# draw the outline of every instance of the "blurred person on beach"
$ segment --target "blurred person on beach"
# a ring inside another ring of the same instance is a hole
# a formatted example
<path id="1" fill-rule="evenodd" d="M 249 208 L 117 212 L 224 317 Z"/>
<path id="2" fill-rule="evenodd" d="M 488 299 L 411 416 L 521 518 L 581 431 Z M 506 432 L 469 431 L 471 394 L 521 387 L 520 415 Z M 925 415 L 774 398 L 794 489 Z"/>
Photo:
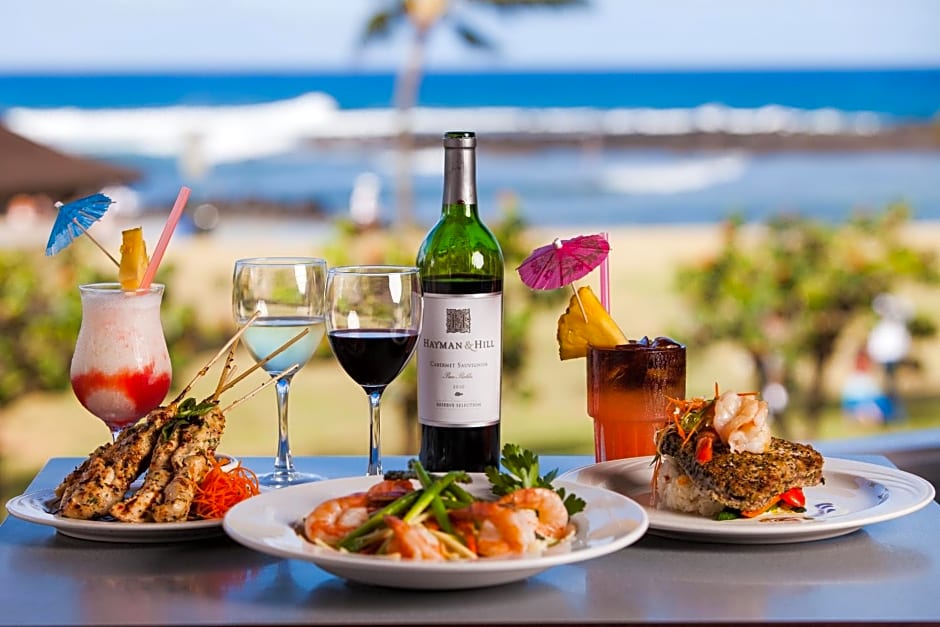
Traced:
<path id="1" fill-rule="evenodd" d="M 381 180 L 374 172 L 363 172 L 356 177 L 349 201 L 349 211 L 351 220 L 359 229 L 367 229 L 378 225 L 381 207 L 380 202 Z"/>
<path id="2" fill-rule="evenodd" d="M 894 413 L 894 405 L 891 398 L 886 394 L 879 383 L 874 371 L 874 363 L 866 347 L 862 346 L 856 351 L 853 368 L 842 387 L 842 411 L 845 416 L 861 424 L 880 425 L 888 421 Z"/>
<path id="3" fill-rule="evenodd" d="M 913 314 L 913 305 L 906 300 L 893 294 L 883 293 L 875 297 L 872 304 L 873 309 L 880 319 L 872 329 L 868 337 L 866 349 L 871 358 L 883 368 L 885 393 L 891 404 L 891 412 L 885 415 L 886 420 L 895 420 L 904 418 L 906 413 L 900 398 L 898 386 L 898 373 L 901 365 L 905 363 L 911 348 L 912 338 L 907 325 Z"/>

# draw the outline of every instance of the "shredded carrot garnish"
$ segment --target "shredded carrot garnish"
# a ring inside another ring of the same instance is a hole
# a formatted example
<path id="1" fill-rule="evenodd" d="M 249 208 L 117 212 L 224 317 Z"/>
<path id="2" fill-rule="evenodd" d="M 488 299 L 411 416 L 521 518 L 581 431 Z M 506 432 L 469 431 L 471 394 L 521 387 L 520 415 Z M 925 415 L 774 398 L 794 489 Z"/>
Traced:
<path id="1" fill-rule="evenodd" d="M 662 464 L 662 456 L 658 454 L 654 460 L 654 465 L 651 480 L 651 486 L 650 505 L 654 507 L 657 505 L 658 497 L 658 480 Z"/>
<path id="2" fill-rule="evenodd" d="M 192 510 L 196 517 L 202 519 L 213 519 L 222 518 L 229 509 L 238 503 L 250 497 L 260 493 L 258 479 L 255 473 L 246 467 L 240 466 L 226 472 L 219 461 L 213 456 L 211 461 L 212 467 L 201 483 L 197 486 L 196 495 L 193 501 Z"/>
<path id="3" fill-rule="evenodd" d="M 765 504 L 754 510 L 741 511 L 741 515 L 746 518 L 753 518 L 758 516 L 766 512 L 776 505 L 780 498 L 775 498 L 766 502 Z"/>

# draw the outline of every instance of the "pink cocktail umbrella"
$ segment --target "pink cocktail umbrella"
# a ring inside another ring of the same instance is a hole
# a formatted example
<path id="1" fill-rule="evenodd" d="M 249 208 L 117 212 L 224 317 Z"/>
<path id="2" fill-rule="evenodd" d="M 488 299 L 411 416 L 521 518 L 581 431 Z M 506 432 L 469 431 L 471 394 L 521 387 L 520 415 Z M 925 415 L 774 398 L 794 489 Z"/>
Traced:
<path id="1" fill-rule="evenodd" d="M 607 239 L 602 233 L 593 235 L 581 235 L 567 240 L 555 239 L 552 243 L 536 249 L 524 260 L 517 270 L 524 284 L 533 289 L 549 290 L 564 287 L 585 276 L 602 264 L 609 254 L 610 247 Z M 578 292 L 572 287 L 576 297 Z"/>

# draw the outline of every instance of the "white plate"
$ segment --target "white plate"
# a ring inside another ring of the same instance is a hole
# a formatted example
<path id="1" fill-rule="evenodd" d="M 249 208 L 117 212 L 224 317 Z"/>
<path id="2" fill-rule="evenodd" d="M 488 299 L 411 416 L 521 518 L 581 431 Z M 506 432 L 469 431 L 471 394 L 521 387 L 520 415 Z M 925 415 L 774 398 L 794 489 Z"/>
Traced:
<path id="1" fill-rule="evenodd" d="M 559 478 L 581 484 L 606 488 L 635 499 L 645 506 L 650 522 L 650 533 L 663 536 L 710 542 L 747 544 L 765 544 L 803 542 L 839 536 L 853 532 L 864 526 L 897 518 L 915 512 L 931 502 L 935 494 L 933 485 L 918 476 L 892 468 L 863 462 L 828 457 L 824 463 L 823 476 L 826 484 L 803 489 L 807 499 L 806 514 L 779 516 L 768 514 L 757 518 L 720 521 L 690 514 L 656 509 L 649 506 L 652 456 L 604 462 L 567 472 Z"/>
<path id="2" fill-rule="evenodd" d="M 644 509 L 629 498 L 601 488 L 576 485 L 556 480 L 555 485 L 573 491 L 587 502 L 586 509 L 572 518 L 578 530 L 574 538 L 539 555 L 501 559 L 491 558 L 464 561 L 430 562 L 399 560 L 384 557 L 343 553 L 315 545 L 302 538 L 294 528 L 318 503 L 328 499 L 367 489 L 379 479 L 375 477 L 353 477 L 300 485 L 262 494 L 240 503 L 230 510 L 224 519 L 224 530 L 239 543 L 264 553 L 311 562 L 327 572 L 352 581 L 390 587 L 416 589 L 458 589 L 484 587 L 522 580 L 554 566 L 587 560 L 622 549 L 639 539 L 647 529 L 648 519 Z M 489 484 L 485 477 L 474 475 L 474 482 L 466 488 L 480 498 L 489 494 Z"/>
<path id="3" fill-rule="evenodd" d="M 14 497 L 6 503 L 6 508 L 12 516 L 27 521 L 55 528 L 61 534 L 79 539 L 120 543 L 148 543 L 187 541 L 222 534 L 221 519 L 161 523 L 147 522 L 131 523 L 108 520 L 85 520 L 66 518 L 55 514 L 50 505 L 56 502 L 54 490 L 46 489 Z M 236 458 L 219 454 L 219 459 L 224 463 L 223 467 L 227 470 L 238 466 L 239 462 Z"/>

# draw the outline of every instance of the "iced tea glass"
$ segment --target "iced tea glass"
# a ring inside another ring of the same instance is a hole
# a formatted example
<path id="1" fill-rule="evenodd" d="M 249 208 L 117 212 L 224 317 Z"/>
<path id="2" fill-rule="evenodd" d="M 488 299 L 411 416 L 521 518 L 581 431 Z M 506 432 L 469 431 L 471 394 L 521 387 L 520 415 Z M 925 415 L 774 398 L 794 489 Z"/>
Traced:
<path id="1" fill-rule="evenodd" d="M 162 403 L 170 387 L 172 370 L 160 314 L 164 285 L 152 284 L 148 289 L 125 292 L 117 282 L 79 285 L 82 308 L 82 319 L 70 368 L 70 379 L 74 393 L 83 406 L 106 424 L 115 440 L 123 429 L 146 415 Z"/>
<path id="2" fill-rule="evenodd" d="M 652 455 L 656 452 L 654 434 L 668 419 L 670 408 L 669 398 L 684 398 L 686 383 L 686 350 L 684 346 L 668 338 L 659 337 L 651 342 L 648 338 L 611 348 L 589 348 L 587 358 L 587 412 L 594 420 L 596 462 L 625 458 Z"/>

